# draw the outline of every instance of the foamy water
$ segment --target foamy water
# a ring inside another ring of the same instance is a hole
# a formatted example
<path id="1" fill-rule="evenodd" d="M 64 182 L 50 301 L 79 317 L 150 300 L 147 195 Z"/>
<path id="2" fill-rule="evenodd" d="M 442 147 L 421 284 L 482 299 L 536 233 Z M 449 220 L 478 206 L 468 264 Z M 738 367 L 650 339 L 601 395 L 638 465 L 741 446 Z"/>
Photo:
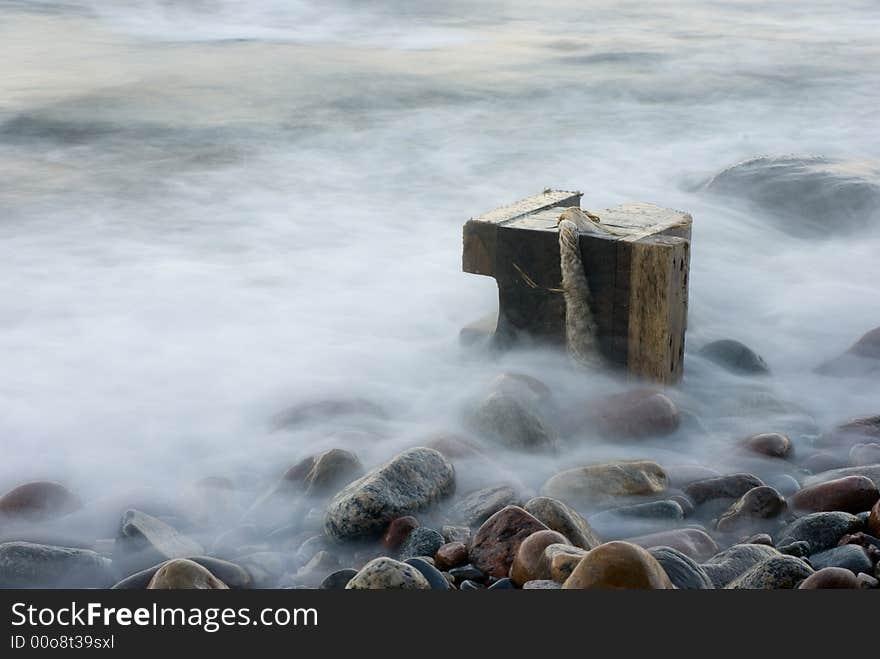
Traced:
<path id="1" fill-rule="evenodd" d="M 689 211 L 694 217 L 687 376 L 674 397 L 703 421 L 703 429 L 645 445 L 605 445 L 588 436 L 558 456 L 524 458 L 495 452 L 499 472 L 467 474 L 465 488 L 510 477 L 534 489 L 554 470 L 606 457 L 644 457 L 666 462 L 718 462 L 719 448 L 750 432 L 786 430 L 805 446 L 817 431 L 851 415 L 880 412 L 876 380 L 822 378 L 810 370 L 880 323 L 880 235 L 876 226 L 839 236 L 829 216 L 827 239 L 798 239 L 752 207 L 700 193 L 696 184 L 734 162 L 760 154 L 808 153 L 880 161 L 879 13 L 873 2 L 790 2 L 560 3 L 468 2 L 426 12 L 407 3 L 291 2 L 250 2 L 0 2 L 0 182 L 0 490 L 37 477 L 61 480 L 89 500 L 146 485 L 174 494 L 205 475 L 226 475 L 255 493 L 303 456 L 334 445 L 352 449 L 370 466 L 432 432 L 462 429 L 461 407 L 502 370 L 524 371 L 545 380 L 565 404 L 623 388 L 622 382 L 576 371 L 559 355 L 527 351 L 495 356 L 459 347 L 458 330 L 497 305 L 494 281 L 461 273 L 461 224 L 471 216 L 550 186 L 585 191 L 583 205 L 593 210 L 635 199 Z M 366 397 L 389 410 L 388 421 L 353 420 L 273 432 L 271 417 L 289 404 L 337 395 Z M 693 354 L 703 343 L 726 336 L 744 341 L 767 359 L 775 375 L 756 383 L 723 372 Z M 782 412 L 750 408 L 741 400 L 767 393 L 793 405 Z"/>

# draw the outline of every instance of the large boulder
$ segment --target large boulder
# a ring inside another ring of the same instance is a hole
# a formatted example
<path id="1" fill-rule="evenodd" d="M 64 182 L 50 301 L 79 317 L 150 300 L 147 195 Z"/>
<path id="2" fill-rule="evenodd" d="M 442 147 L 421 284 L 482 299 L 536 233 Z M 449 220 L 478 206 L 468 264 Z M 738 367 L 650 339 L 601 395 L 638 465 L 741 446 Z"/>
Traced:
<path id="1" fill-rule="evenodd" d="M 619 540 L 601 545 L 587 553 L 562 585 L 562 589 L 671 589 L 675 588 L 662 566 L 648 551 L 636 545 Z"/>
<path id="2" fill-rule="evenodd" d="M 567 470 L 553 476 L 541 487 L 544 495 L 558 499 L 578 508 L 588 508 L 600 505 L 605 505 L 617 498 L 654 495 L 664 491 L 667 486 L 667 477 L 662 468 L 655 462 L 639 460 L 594 464 Z"/>
<path id="3" fill-rule="evenodd" d="M 870 161 L 859 161 L 805 154 L 791 154 L 778 156 L 760 156 L 733 165 L 718 173 L 705 184 L 705 190 L 712 194 L 740 200 L 757 208 L 766 216 L 774 220 L 778 227 L 789 234 L 801 236 L 828 236 L 856 231 L 869 226 L 880 219 L 880 166 Z"/>
<path id="4" fill-rule="evenodd" d="M 343 540 L 374 537 L 382 533 L 393 519 L 424 509 L 453 493 L 455 486 L 455 471 L 453 465 L 437 450 L 421 447 L 406 450 L 343 489 L 330 501 L 325 515 L 324 528 L 327 535 L 337 540 Z"/>

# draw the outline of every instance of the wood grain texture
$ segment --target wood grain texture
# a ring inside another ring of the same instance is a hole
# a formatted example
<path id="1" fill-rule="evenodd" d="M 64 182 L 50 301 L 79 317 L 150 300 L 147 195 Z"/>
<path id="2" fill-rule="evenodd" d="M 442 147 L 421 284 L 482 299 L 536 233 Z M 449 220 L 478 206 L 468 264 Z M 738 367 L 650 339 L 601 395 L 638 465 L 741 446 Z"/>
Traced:
<path id="1" fill-rule="evenodd" d="M 631 203 L 593 212 L 613 234 L 582 233 L 579 240 L 582 260 L 592 299 L 590 305 L 596 321 L 599 348 L 607 363 L 656 382 L 673 383 L 681 379 L 686 325 L 690 238 L 692 219 L 689 214 L 642 203 Z M 469 221 L 464 227 L 464 271 L 495 277 L 499 292 L 499 311 L 495 339 L 501 345 L 524 341 L 564 344 L 565 303 L 561 288 L 557 219 L 564 207 L 579 205 L 580 194 L 553 191 L 511 204 Z"/>

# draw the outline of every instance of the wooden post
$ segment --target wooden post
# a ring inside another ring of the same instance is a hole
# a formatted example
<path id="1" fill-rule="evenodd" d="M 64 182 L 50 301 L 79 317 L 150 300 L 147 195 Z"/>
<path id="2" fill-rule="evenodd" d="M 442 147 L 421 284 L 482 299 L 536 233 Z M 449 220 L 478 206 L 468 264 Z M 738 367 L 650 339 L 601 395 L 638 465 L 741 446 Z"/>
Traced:
<path id="1" fill-rule="evenodd" d="M 616 235 L 580 234 L 580 250 L 591 294 L 599 347 L 606 361 L 635 375 L 662 383 L 675 383 L 681 378 L 687 313 L 689 254 L 692 218 L 689 214 L 644 203 L 630 203 L 603 210 L 589 211 Z M 564 344 L 565 301 L 562 294 L 557 221 L 565 207 L 580 206 L 581 193 L 549 190 L 469 220 L 463 228 L 463 271 L 495 277 L 499 292 L 499 311 L 494 340 L 504 346 L 525 336 L 537 341 Z"/>

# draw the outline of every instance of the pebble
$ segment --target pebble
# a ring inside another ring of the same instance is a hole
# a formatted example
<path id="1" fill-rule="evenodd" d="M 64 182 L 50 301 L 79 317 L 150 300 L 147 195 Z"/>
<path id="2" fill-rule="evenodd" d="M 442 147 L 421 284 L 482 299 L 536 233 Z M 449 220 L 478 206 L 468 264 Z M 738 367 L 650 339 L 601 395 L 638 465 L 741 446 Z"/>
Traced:
<path id="1" fill-rule="evenodd" d="M 776 519 L 787 511 L 787 506 L 785 498 L 773 488 L 768 486 L 760 486 L 751 489 L 739 498 L 718 520 L 715 528 L 724 533 L 736 532 L 745 528 L 753 528 L 768 520 Z"/>
<path id="2" fill-rule="evenodd" d="M 204 553 L 202 546 L 159 519 L 137 510 L 127 510 L 122 516 L 113 554 L 114 565 L 123 573 L 130 573 L 147 568 L 170 559 L 199 555 Z"/>
<path id="3" fill-rule="evenodd" d="M 589 523 L 576 511 L 561 501 L 548 497 L 541 497 L 532 498 L 524 506 L 525 510 L 552 530 L 561 534 L 567 538 L 572 545 L 588 550 L 601 544 L 601 540 Z"/>
<path id="4" fill-rule="evenodd" d="M 544 524 L 521 508 L 516 506 L 507 506 L 486 520 L 476 533 L 469 551 L 469 556 L 473 565 L 490 576 L 501 578 L 507 576 L 517 551 L 523 540 L 534 532 L 549 529 Z"/>
<path id="5" fill-rule="evenodd" d="M 516 505 L 520 502 L 516 490 L 508 485 L 497 485 L 480 489 L 469 494 L 452 506 L 449 512 L 449 517 L 462 525 L 470 527 L 480 525 L 492 515 L 508 505 Z"/>
<path id="6" fill-rule="evenodd" d="M 247 589 L 253 586 L 251 575 L 239 565 L 212 556 L 191 556 L 186 558 L 200 565 L 209 571 L 222 581 L 231 589 Z M 136 590 L 145 589 L 154 575 L 164 563 L 160 563 L 130 575 L 113 585 L 111 589 L 124 590 Z"/>
<path id="7" fill-rule="evenodd" d="M 770 370 L 763 358 L 746 345 L 738 341 L 730 339 L 723 339 L 711 342 L 702 347 L 698 352 L 700 355 L 731 372 L 743 375 L 762 375 L 769 374 Z"/>
<path id="8" fill-rule="evenodd" d="M 350 580 L 355 577 L 358 571 L 351 568 L 347 568 L 335 571 L 326 576 L 320 583 L 319 588 L 323 590 L 344 590 Z"/>
<path id="9" fill-rule="evenodd" d="M 468 527 L 456 525 L 445 525 L 440 529 L 446 543 L 460 542 L 466 545 L 470 543 L 472 532 L 470 528 Z"/>
<path id="10" fill-rule="evenodd" d="M 588 551 L 565 543 L 547 545 L 543 551 L 537 573 L 547 575 L 552 579 L 560 583 L 564 582 L 576 566 Z"/>
<path id="11" fill-rule="evenodd" d="M 628 542 L 648 549 L 653 547 L 666 546 L 674 548 L 697 561 L 702 561 L 716 554 L 719 549 L 715 541 L 704 530 L 693 528 L 685 528 L 663 531 L 628 539 Z"/>
<path id="12" fill-rule="evenodd" d="M 515 585 L 510 578 L 503 578 L 498 580 L 491 584 L 487 589 L 491 590 L 517 589 Z"/>
<path id="13" fill-rule="evenodd" d="M 781 433 L 772 432 L 753 435 L 743 440 L 743 447 L 750 452 L 769 457 L 784 459 L 790 456 L 793 452 L 793 444 L 790 438 L 786 435 Z"/>
<path id="14" fill-rule="evenodd" d="M 462 542 L 451 542 L 443 545 L 438 549 L 435 555 L 435 564 L 441 570 L 448 570 L 462 565 L 466 563 L 468 559 L 468 552 L 467 545 Z"/>
<path id="15" fill-rule="evenodd" d="M 387 557 L 379 557 L 366 564 L 346 585 L 346 589 L 402 589 L 409 590 L 422 589 L 427 590 L 431 588 L 430 583 L 416 567 Z"/>
<path id="16" fill-rule="evenodd" d="M 805 541 L 797 541 L 778 546 L 779 553 L 803 558 L 809 556 L 812 550 L 809 542 Z"/>
<path id="17" fill-rule="evenodd" d="M 746 544 L 736 544 L 720 552 L 702 564 L 702 568 L 716 588 L 723 588 L 729 583 L 743 574 L 759 563 L 769 558 L 781 555 L 775 548 L 764 545 Z"/>
<path id="18" fill-rule="evenodd" d="M 693 482 L 685 488 L 685 493 L 695 504 L 700 505 L 716 499 L 737 499 L 753 488 L 763 486 L 763 482 L 756 475 L 745 473 L 737 473 Z"/>
<path id="19" fill-rule="evenodd" d="M 483 582 L 487 579 L 487 575 L 476 567 L 470 564 L 464 566 L 450 569 L 448 572 L 453 579 L 454 582 L 460 584 L 465 581 Z"/>
<path id="20" fill-rule="evenodd" d="M 558 499 L 569 505 L 586 508 L 597 505 L 606 504 L 618 497 L 653 495 L 663 492 L 667 486 L 667 476 L 659 464 L 649 461 L 636 460 L 632 461 L 619 461 L 583 466 L 558 473 L 550 478 L 543 486 L 542 493 L 547 496 Z"/>
<path id="21" fill-rule="evenodd" d="M 854 574 L 861 572 L 870 572 L 873 566 L 872 562 L 864 548 L 855 544 L 846 544 L 809 555 L 809 561 L 815 569 L 830 567 L 843 568 L 849 570 Z"/>
<path id="22" fill-rule="evenodd" d="M 413 530 L 419 528 L 420 524 L 418 520 L 412 516 L 403 516 L 392 520 L 388 526 L 382 538 L 382 544 L 385 548 L 393 551 L 400 547 Z"/>
<path id="23" fill-rule="evenodd" d="M 444 543 L 443 537 L 438 531 L 422 526 L 412 530 L 406 538 L 400 548 L 399 555 L 399 560 L 405 561 L 407 559 L 422 556 L 433 557 L 437 551 Z"/>
<path id="24" fill-rule="evenodd" d="M 477 583 L 471 580 L 463 580 L 459 586 L 459 590 L 476 590 L 485 589 L 484 585 Z"/>
<path id="25" fill-rule="evenodd" d="M 819 569 L 809 576 L 800 584 L 799 589 L 853 589 L 858 588 L 858 581 L 855 575 L 849 570 L 837 567 L 826 567 Z"/>
<path id="26" fill-rule="evenodd" d="M 217 589 L 221 590 L 230 589 L 227 585 L 199 563 L 186 559 L 174 559 L 164 563 L 157 569 L 147 586 L 147 590 L 178 590 L 191 589 L 202 590 Z"/>
<path id="27" fill-rule="evenodd" d="M 811 575 L 813 571 L 809 564 L 802 559 L 785 555 L 771 557 L 759 563 L 727 585 L 726 589 L 792 589 L 797 587 L 799 583 Z"/>
<path id="28" fill-rule="evenodd" d="M 516 585 L 521 586 L 528 581 L 539 579 L 551 579 L 549 565 L 542 560 L 545 547 L 556 544 L 568 544 L 567 538 L 558 532 L 549 529 L 535 532 L 522 541 L 518 548 L 510 569 L 510 578 Z"/>
<path id="29" fill-rule="evenodd" d="M 713 583 L 702 567 L 695 561 L 685 554 L 671 547 L 654 547 L 647 551 L 660 563 L 670 580 L 678 589 L 689 590 L 714 589 Z"/>
<path id="30" fill-rule="evenodd" d="M 780 531 L 776 544 L 780 547 L 796 541 L 804 541 L 810 543 L 811 553 L 816 553 L 835 546 L 842 536 L 862 530 L 862 523 L 856 516 L 843 512 L 834 511 L 813 513 L 797 519 Z"/>
<path id="31" fill-rule="evenodd" d="M 875 589 L 880 588 L 880 580 L 868 574 L 863 573 L 858 574 L 856 579 L 858 588 L 867 589 Z"/>
<path id="32" fill-rule="evenodd" d="M 76 495 L 60 483 L 48 481 L 35 481 L 20 485 L 0 497 L 0 517 L 6 517 L 30 521 L 41 521 L 60 517 L 80 509 L 83 504 Z"/>
<path id="33" fill-rule="evenodd" d="M 417 569 L 428 582 L 431 589 L 442 590 L 449 590 L 450 586 L 446 578 L 441 571 L 427 561 L 420 557 L 415 557 L 404 560 L 405 563 Z"/>
<path id="34" fill-rule="evenodd" d="M 660 563 L 646 550 L 629 542 L 613 541 L 602 545 L 588 552 L 582 559 L 562 585 L 562 589 L 675 589 Z"/>
<path id="35" fill-rule="evenodd" d="M 91 550 L 37 544 L 26 542 L 5 542 L 0 545 L 0 588 L 7 589 L 46 588 L 106 588 L 115 582 L 115 574 L 111 561 Z"/>
<path id="36" fill-rule="evenodd" d="M 802 514 L 812 512 L 835 511 L 858 513 L 870 509 L 880 498 L 880 493 L 873 481 L 863 476 L 854 475 L 827 481 L 805 487 L 793 495 L 790 499 L 790 504 L 794 512 Z"/>
<path id="37" fill-rule="evenodd" d="M 328 506 L 323 527 L 327 535 L 336 540 L 347 540 L 373 537 L 382 532 L 393 519 L 421 510 L 452 494 L 455 487 L 455 471 L 453 465 L 436 450 L 422 447 L 417 447 L 402 452 L 383 465 L 378 467 L 345 488 L 334 497 Z"/>

